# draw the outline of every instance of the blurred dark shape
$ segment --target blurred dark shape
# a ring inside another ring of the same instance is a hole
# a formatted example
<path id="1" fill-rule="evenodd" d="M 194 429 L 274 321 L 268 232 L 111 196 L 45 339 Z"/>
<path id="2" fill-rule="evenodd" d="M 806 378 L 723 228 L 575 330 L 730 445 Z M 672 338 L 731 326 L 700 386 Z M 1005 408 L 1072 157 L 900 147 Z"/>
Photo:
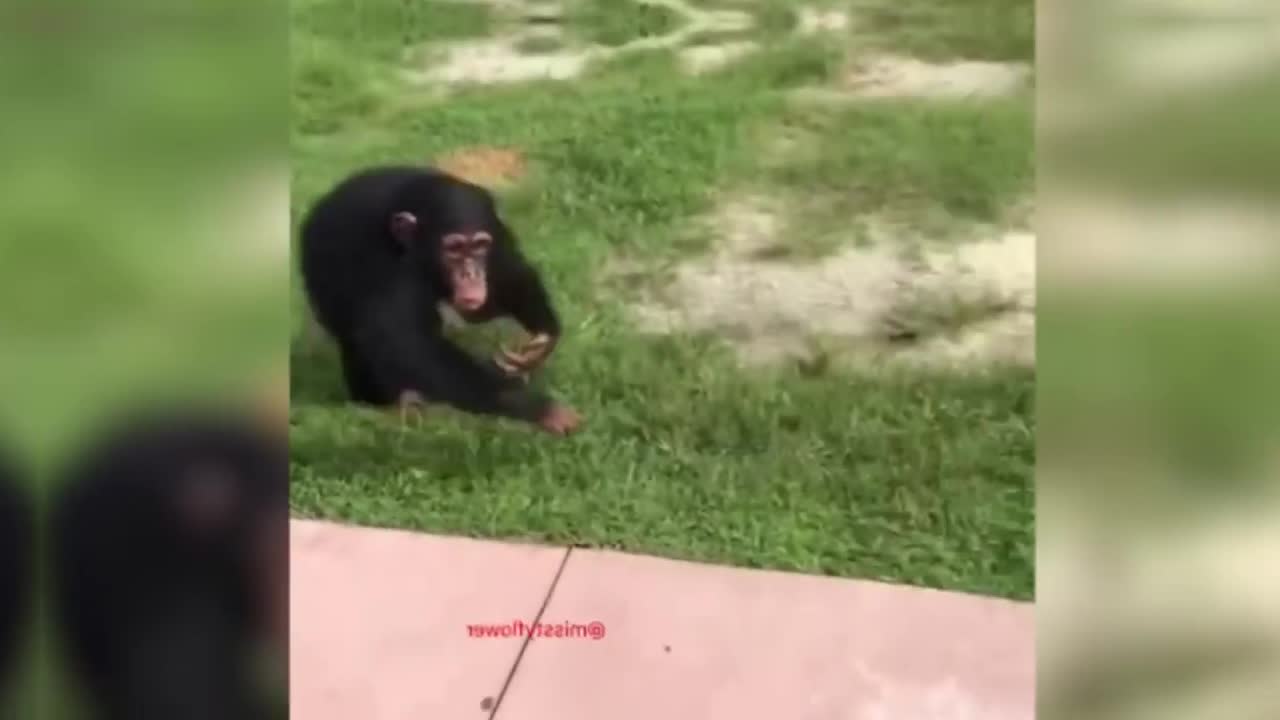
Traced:
<path id="1" fill-rule="evenodd" d="M 5 698 L 14 674 L 14 664 L 24 643 L 32 584 L 33 521 L 32 512 L 33 507 L 10 459 L 0 453 L 0 698 Z"/>
<path id="2" fill-rule="evenodd" d="M 83 685 L 95 716 L 110 720 L 251 720 L 272 717 L 272 705 L 254 662 L 265 641 L 286 636 L 278 625 L 287 614 L 287 451 L 285 443 L 248 418 L 177 413 L 129 423 L 79 457 L 69 473 L 52 513 L 54 609 L 71 669 Z M 282 658 L 288 647 L 277 647 Z"/>

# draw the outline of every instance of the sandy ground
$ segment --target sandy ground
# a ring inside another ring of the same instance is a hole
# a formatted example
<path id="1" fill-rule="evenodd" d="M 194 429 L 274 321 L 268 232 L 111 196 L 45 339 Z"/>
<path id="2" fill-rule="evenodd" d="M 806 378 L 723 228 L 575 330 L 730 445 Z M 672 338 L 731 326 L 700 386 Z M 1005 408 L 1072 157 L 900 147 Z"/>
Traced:
<path id="1" fill-rule="evenodd" d="M 411 71 L 411 77 L 418 81 L 445 85 L 513 83 L 540 79 L 567 80 L 578 76 L 593 62 L 636 50 L 664 48 L 676 49 L 684 67 L 691 73 L 703 73 L 718 69 L 757 50 L 758 43 L 740 40 L 683 47 L 694 36 L 705 33 L 734 32 L 752 28 L 756 21 L 748 12 L 725 9 L 701 9 L 681 0 L 635 0 L 642 3 L 668 8 L 680 18 L 675 29 L 664 35 L 636 39 L 617 47 L 594 45 L 567 46 L 532 52 L 521 45 L 535 37 L 564 39 L 558 26 L 542 24 L 516 24 L 506 32 L 490 38 L 449 43 L 439 55 L 431 56 L 428 69 Z M 802 7 L 797 14 L 796 32 L 804 35 L 845 30 L 851 23 L 850 15 L 842 11 Z M 555 3 L 532 3 L 521 0 L 490 0 L 511 14 L 521 17 L 555 18 L 563 15 L 563 8 Z"/>
<path id="2" fill-rule="evenodd" d="M 803 7 L 798 10 L 797 19 L 797 32 L 807 35 L 822 32 L 829 32 L 842 31 L 849 27 L 851 21 L 848 13 L 838 10 L 822 9 L 807 7 Z"/>
<path id="3" fill-rule="evenodd" d="M 541 79 L 566 80 L 577 76 L 591 63 L 635 50 L 677 48 L 697 34 L 709 32 L 733 32 L 752 28 L 755 19 L 747 12 L 731 10 L 703 10 L 680 0 L 636 0 L 641 3 L 665 7 L 681 18 L 675 29 L 666 35 L 638 38 L 617 47 L 594 45 L 558 48 L 542 52 L 521 50 L 521 44 L 533 37 L 557 34 L 555 30 L 539 25 L 523 25 L 492 38 L 452 43 L 444 47 L 442 56 L 434 58 L 427 70 L 411 72 L 411 78 L 419 81 L 446 85 L 511 83 Z M 558 16 L 560 9 L 557 5 L 540 4 L 535 5 L 513 2 L 529 13 Z M 692 61 L 700 70 L 708 64 L 705 51 L 701 59 Z"/>
<path id="4" fill-rule="evenodd" d="M 489 188 L 500 188 L 516 184 L 526 173 L 526 161 L 524 155 L 517 149 L 485 146 L 473 146 L 458 149 L 434 161 L 435 166 L 445 171 L 470 182 Z"/>
<path id="5" fill-rule="evenodd" d="M 1031 76 L 1032 68 L 1026 64 L 977 61 L 960 61 L 945 63 L 934 63 L 903 56 L 884 55 L 880 56 L 855 58 L 835 87 L 804 88 L 795 94 L 799 100 L 840 103 L 880 98 L 903 98 L 908 97 L 943 100 L 990 97 L 1012 93 L 1022 88 Z"/>
<path id="6" fill-rule="evenodd" d="M 869 247 L 853 247 L 813 262 L 761 259 L 761 250 L 774 244 L 784 225 L 781 213 L 763 198 L 749 198 L 726 202 L 711 221 L 724 232 L 715 251 L 675 267 L 673 280 L 653 302 L 639 304 L 634 311 L 643 328 L 651 332 L 712 331 L 730 339 L 747 362 L 760 363 L 809 358 L 816 352 L 838 349 L 859 357 L 892 357 L 916 363 L 950 365 L 991 361 L 1034 364 L 1035 236 L 1026 232 L 997 233 L 961 244 L 953 251 L 931 251 L 914 257 L 905 250 L 914 244 L 884 235 L 898 231 L 881 227 Z M 903 325 L 920 329 L 916 341 L 902 345 L 887 342 Z"/>
<path id="7" fill-rule="evenodd" d="M 908 96 L 939 98 L 1002 95 L 1016 90 L 1030 76 L 1030 67 L 1017 63 L 963 61 L 940 64 L 899 56 L 884 56 L 856 63 L 844 79 L 843 88 L 863 97 Z"/>
<path id="8" fill-rule="evenodd" d="M 729 43 L 702 45 L 684 48 L 679 53 L 681 63 L 685 70 L 693 74 L 700 74 L 720 69 L 758 50 L 759 44 L 749 41 L 738 41 Z"/>
<path id="9" fill-rule="evenodd" d="M 543 51 L 530 51 L 521 45 L 534 38 L 564 38 L 557 25 L 517 23 L 496 37 L 450 43 L 438 55 L 430 55 L 429 68 L 410 73 L 416 81 L 445 85 L 514 83 L 541 79 L 568 80 L 580 75 L 591 63 L 636 50 L 670 48 L 676 51 L 685 70 L 697 74 L 717 70 L 759 49 L 758 43 L 740 40 L 684 46 L 694 36 L 710 32 L 733 32 L 752 28 L 755 21 L 749 13 L 733 10 L 703 10 L 680 0 L 636 0 L 669 9 L 680 18 L 675 29 L 665 35 L 640 38 L 616 47 L 568 44 Z M 883 56 L 857 60 L 839 87 L 806 89 L 800 96 L 818 100 L 844 100 L 853 97 L 959 97 L 1001 94 L 1017 89 L 1031 73 L 1025 64 L 963 61 L 943 64 L 929 63 L 907 57 Z M 849 14 L 842 11 L 803 7 L 798 10 L 795 32 L 801 35 L 844 32 L 854 21 Z M 559 17 L 563 9 L 555 4 L 532 4 L 511 0 L 500 3 L 518 16 Z"/>

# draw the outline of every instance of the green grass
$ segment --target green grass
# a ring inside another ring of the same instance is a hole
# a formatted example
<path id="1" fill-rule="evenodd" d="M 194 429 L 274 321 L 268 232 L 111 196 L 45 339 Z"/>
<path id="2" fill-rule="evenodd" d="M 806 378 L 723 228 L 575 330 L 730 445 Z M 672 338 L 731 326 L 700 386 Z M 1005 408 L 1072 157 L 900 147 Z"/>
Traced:
<path id="1" fill-rule="evenodd" d="M 681 19 L 675 12 L 665 7 L 637 2 L 633 0 L 578 0 L 571 3 L 566 18 L 570 25 L 575 28 L 588 40 L 607 46 L 619 46 L 633 39 L 667 34 L 676 28 Z"/>
<path id="2" fill-rule="evenodd" d="M 343 77 L 345 100 L 294 84 L 294 218 L 344 173 L 370 163 L 424 159 L 472 144 L 520 147 L 530 158 L 531 177 L 501 196 L 501 207 L 548 281 L 566 326 L 566 339 L 540 382 L 586 415 L 582 434 L 558 441 L 513 424 L 435 409 L 419 428 L 342 405 L 343 391 L 332 349 L 294 342 L 291 466 L 293 510 L 297 515 L 469 535 L 583 544 L 740 565 L 874 578 L 1028 598 L 1033 587 L 1034 372 L 1007 368 L 974 375 L 836 371 L 832 366 L 746 370 L 721 338 L 688 335 L 657 337 L 640 334 L 628 318 L 625 295 L 601 280 L 599 270 L 620 257 L 670 262 L 704 250 L 711 238 L 688 230 L 726 191 L 751 184 L 827 197 L 855 188 L 859 204 L 904 213 L 926 204 L 981 217 L 1031 181 L 1022 166 L 1030 154 L 1030 116 L 1000 104 L 938 111 L 891 105 L 827 114 L 806 127 L 827 154 L 795 157 L 764 170 L 760 137 L 796 119 L 785 93 L 828 80 L 841 60 L 836 47 L 810 39 L 777 41 L 714 77 L 684 78 L 667 52 L 629 55 L 598 66 L 579 82 L 462 89 L 445 100 L 388 86 L 391 68 L 378 54 L 316 30 L 314 37 L 329 55 L 328 77 Z M 468 345 L 483 347 L 498 334 L 491 328 L 468 329 Z M 306 310 L 295 292 L 295 324 L 300 327 Z"/>
<path id="3" fill-rule="evenodd" d="M 562 38 L 552 36 L 538 35 L 522 38 L 516 45 L 517 49 L 524 53 L 533 54 L 541 54 L 553 52 L 563 48 L 565 44 Z"/>
<path id="4" fill-rule="evenodd" d="M 750 14 L 754 19 L 754 30 L 767 36 L 775 36 L 792 31 L 797 25 L 798 11 L 807 5 L 795 0 L 689 0 L 688 4 L 699 9 L 709 11 L 735 11 Z"/>
<path id="5" fill-rule="evenodd" d="M 799 103 L 784 114 L 779 124 L 762 129 L 760 142 L 767 142 L 770 134 L 786 131 L 804 140 L 791 159 L 768 170 L 767 178 L 774 186 L 788 190 L 808 211 L 792 224 L 790 236 L 818 249 L 832 249 L 831 237 L 848 235 L 848 218 L 868 213 L 945 234 L 945 225 L 953 225 L 956 219 L 982 223 L 997 223 L 1030 189 L 1034 180 L 1034 134 L 1030 94 L 980 102 L 880 101 L 838 109 L 822 109 Z"/>
<path id="6" fill-rule="evenodd" d="M 880 48 L 932 61 L 965 60 L 1017 61 L 1033 62 L 1035 53 L 1034 23 L 1035 17 L 1034 1 L 1026 0 L 856 0 L 852 5 L 857 22 L 850 24 L 859 39 L 867 39 Z"/>
<path id="7" fill-rule="evenodd" d="M 397 60 L 403 51 L 430 40 L 483 37 L 491 30 L 491 7 L 483 3 L 459 1 L 407 2 L 403 0 L 299 0 L 291 4 L 293 34 L 320 37 L 341 43 L 344 47 L 356 50 L 355 55 L 390 61 Z"/>

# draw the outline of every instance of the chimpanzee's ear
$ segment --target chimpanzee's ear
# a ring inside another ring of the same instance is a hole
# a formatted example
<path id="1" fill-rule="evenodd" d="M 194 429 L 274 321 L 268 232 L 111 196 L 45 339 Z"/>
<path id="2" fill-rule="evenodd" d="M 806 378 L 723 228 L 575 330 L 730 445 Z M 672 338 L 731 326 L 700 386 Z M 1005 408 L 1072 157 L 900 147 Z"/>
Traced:
<path id="1" fill-rule="evenodd" d="M 391 218 L 390 223 L 390 230 L 393 237 L 401 246 L 407 247 L 412 243 L 417 227 L 418 222 L 416 216 L 412 213 L 404 211 L 395 213 Z"/>

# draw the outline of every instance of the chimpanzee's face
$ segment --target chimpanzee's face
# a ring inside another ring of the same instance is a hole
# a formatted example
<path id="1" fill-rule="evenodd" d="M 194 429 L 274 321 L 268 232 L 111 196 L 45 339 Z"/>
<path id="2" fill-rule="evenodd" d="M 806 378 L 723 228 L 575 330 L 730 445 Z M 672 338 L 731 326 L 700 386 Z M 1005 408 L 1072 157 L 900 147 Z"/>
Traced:
<path id="1" fill-rule="evenodd" d="M 391 223 L 392 234 L 401 245 L 420 258 L 428 272 L 440 274 L 440 279 L 447 286 L 450 304 L 461 313 L 475 312 L 485 305 L 488 295 L 487 268 L 494 240 L 490 232 L 464 227 L 441 232 L 437 227 L 424 227 L 419 224 L 416 215 L 401 211 L 393 216 Z"/>
<path id="2" fill-rule="evenodd" d="M 455 232 L 444 235 L 440 241 L 440 258 L 451 293 L 451 304 L 460 312 L 473 312 L 483 307 L 487 299 L 487 263 L 493 240 L 491 235 L 485 231 Z"/>

